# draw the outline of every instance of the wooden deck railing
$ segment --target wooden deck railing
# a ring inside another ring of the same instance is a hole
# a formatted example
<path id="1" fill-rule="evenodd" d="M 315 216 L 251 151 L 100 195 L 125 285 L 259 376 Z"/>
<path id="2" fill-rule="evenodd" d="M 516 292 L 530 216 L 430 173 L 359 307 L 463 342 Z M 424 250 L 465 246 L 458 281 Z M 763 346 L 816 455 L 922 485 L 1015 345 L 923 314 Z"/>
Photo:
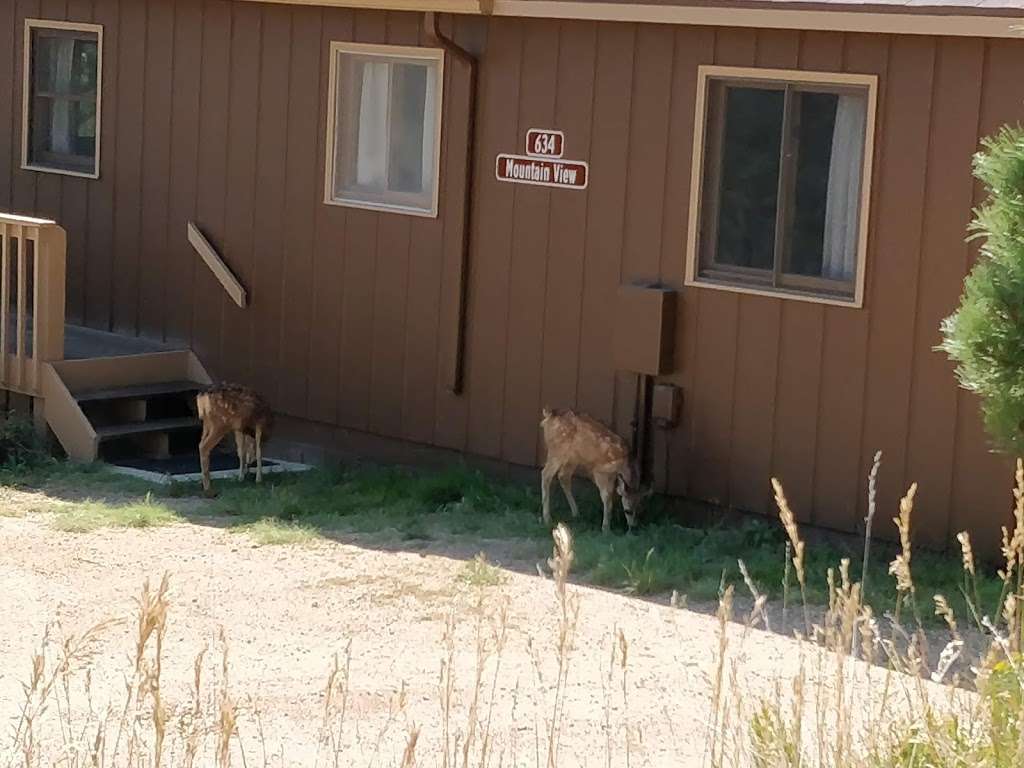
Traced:
<path id="1" fill-rule="evenodd" d="M 66 258 L 66 231 L 55 222 L 0 213 L 0 388 L 34 396 L 41 395 L 41 363 L 64 359 L 64 343 Z"/>

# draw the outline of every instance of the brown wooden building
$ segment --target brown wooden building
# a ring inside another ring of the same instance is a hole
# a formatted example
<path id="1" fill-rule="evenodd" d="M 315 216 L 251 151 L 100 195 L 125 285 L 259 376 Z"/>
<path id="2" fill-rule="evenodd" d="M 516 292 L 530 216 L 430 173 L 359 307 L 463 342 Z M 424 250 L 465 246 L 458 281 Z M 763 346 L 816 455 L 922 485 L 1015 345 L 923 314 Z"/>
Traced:
<path id="1" fill-rule="evenodd" d="M 876 449 L 884 452 L 879 501 L 887 518 L 910 480 L 920 481 L 916 525 L 923 542 L 940 545 L 966 527 L 991 551 L 1010 507 L 1011 463 L 990 453 L 973 397 L 958 388 L 939 342 L 939 321 L 954 309 L 973 255 L 963 236 L 979 192 L 969 168 L 980 137 L 1024 116 L 1024 43 L 1015 27 L 1024 15 L 1022 0 L 823 2 L 446 0 L 0 0 L 0 153 L 0 212 L 52 219 L 67 232 L 65 296 L 46 276 L 63 268 L 61 231 L 43 223 L 1 216 L 6 296 L 23 290 L 37 302 L 6 326 L 5 387 L 39 397 L 50 423 L 76 419 L 81 392 L 108 383 L 54 340 L 34 354 L 11 346 L 27 324 L 41 341 L 61 301 L 69 324 L 192 350 L 186 368 L 258 386 L 283 416 L 283 437 L 323 449 L 399 457 L 434 447 L 526 466 L 539 464 L 538 421 L 542 405 L 579 407 L 629 433 L 636 394 L 635 373 L 619 369 L 620 356 L 650 347 L 652 326 L 619 301 L 619 286 L 638 282 L 675 291 L 676 312 L 664 334 L 672 349 L 655 381 L 677 386 L 683 406 L 678 421 L 650 431 L 650 458 L 656 480 L 669 493 L 755 511 L 771 510 L 769 476 L 780 477 L 799 516 L 821 526 L 852 531 L 863 516 L 867 472 Z M 97 363 L 108 378 L 132 365 L 108 360 Z M 35 258 L 18 280 L 22 252 Z M 148 372 L 142 385 L 175 374 Z"/>

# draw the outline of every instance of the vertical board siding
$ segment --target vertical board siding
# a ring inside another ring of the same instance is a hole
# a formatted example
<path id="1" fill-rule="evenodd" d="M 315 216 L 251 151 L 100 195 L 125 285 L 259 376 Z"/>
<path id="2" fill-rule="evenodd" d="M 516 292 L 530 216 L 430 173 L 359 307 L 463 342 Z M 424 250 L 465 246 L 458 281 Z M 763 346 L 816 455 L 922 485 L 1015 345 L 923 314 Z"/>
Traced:
<path id="1" fill-rule="evenodd" d="M 662 280 L 671 286 L 680 283 L 685 267 L 688 216 L 690 211 L 690 183 L 694 129 L 694 106 L 697 95 L 697 71 L 701 64 L 713 63 L 716 43 L 716 30 L 712 28 L 693 29 L 682 27 L 676 30 L 672 126 L 668 162 L 673 172 L 667 175 L 664 226 L 671 227 L 672 235 L 663 238 L 663 253 Z M 682 403 L 678 426 L 663 438 L 664 462 L 665 490 L 681 495 L 690 493 L 689 482 L 693 458 L 699 449 L 692 441 L 693 428 L 699 403 L 692 395 L 696 384 L 697 328 L 702 291 L 684 288 L 678 299 L 674 352 L 675 372 L 670 381 L 681 388 Z M 655 453 L 656 465 L 660 454 Z"/>
<path id="2" fill-rule="evenodd" d="M 14 111 L 14 139 L 12 143 L 13 171 L 11 182 L 12 190 L 12 206 L 16 212 L 36 211 L 36 185 L 39 174 L 21 169 L 22 159 L 22 115 L 24 74 L 22 65 L 24 52 L 24 19 L 29 18 L 36 18 L 40 16 L 41 9 L 40 0 L 15 0 L 15 14 L 16 28 L 14 32 L 16 54 L 15 59 L 17 70 L 14 84 L 15 102 L 18 106 Z"/>
<path id="3" fill-rule="evenodd" d="M 261 115 L 260 88 L 263 7 L 256 4 L 232 3 L 232 31 L 229 70 L 229 126 L 226 151 L 227 177 L 223 232 L 220 237 L 222 258 L 242 285 L 249 285 L 253 272 L 252 262 L 258 127 Z M 250 372 L 250 313 L 240 308 L 220 289 L 217 304 L 220 314 L 219 353 L 222 377 L 235 381 L 248 379 Z"/>
<path id="4" fill-rule="evenodd" d="M 119 31 L 120 0 L 95 0 L 93 22 L 103 26 L 104 34 L 102 101 L 102 125 L 100 141 L 100 178 L 87 182 L 89 219 L 85 255 L 83 322 L 88 326 L 102 330 L 110 330 L 112 325 L 113 286 L 115 243 L 115 213 L 116 167 L 118 162 L 117 117 L 119 105 L 120 76 Z"/>
<path id="5" fill-rule="evenodd" d="M 61 195 L 61 184 L 62 176 L 54 174 L 42 174 L 37 177 L 36 184 L 36 192 L 35 209 L 42 218 L 56 218 L 60 215 Z M 67 0 L 40 0 L 39 9 L 39 17 L 63 21 L 67 19 Z"/>
<path id="6" fill-rule="evenodd" d="M 614 416 L 615 379 L 610 356 L 614 317 L 610 309 L 614 306 L 621 273 L 621 246 L 625 224 L 626 182 L 633 93 L 631 88 L 636 42 L 636 27 L 632 25 L 599 23 L 597 33 L 597 49 L 594 73 L 594 92 L 590 163 L 592 172 L 588 191 L 587 226 L 579 350 L 579 361 L 576 385 L 576 405 L 609 424 Z M 560 403 L 548 403 L 557 408 Z"/>
<path id="7" fill-rule="evenodd" d="M 187 223 L 197 216 L 196 202 L 198 181 L 202 51 L 203 43 L 203 4 L 199 2 L 175 3 L 174 16 L 173 72 L 170 77 L 172 118 L 170 135 L 169 202 L 165 236 L 167 261 L 163 286 L 163 337 L 180 343 L 191 339 L 198 259 L 186 237 Z"/>
<path id="8" fill-rule="evenodd" d="M 232 3 L 221 0 L 209 0 L 204 9 L 199 121 L 199 144 L 196 199 L 196 224 L 215 248 L 223 254 L 226 203 L 228 183 L 227 174 L 228 146 L 232 117 L 229 108 L 231 99 Z M 193 293 L 192 345 L 199 357 L 214 370 L 219 372 L 221 364 L 220 347 L 222 287 L 211 271 L 200 265 L 197 270 Z"/>
<path id="9" fill-rule="evenodd" d="M 588 192 L 551 195 L 551 201 L 543 312 L 544 331 L 541 367 L 541 407 L 576 406 L 576 376 L 579 366 L 582 307 L 586 266 Z M 559 46 L 558 79 L 553 126 L 564 131 L 566 138 L 566 157 L 590 158 L 591 153 L 593 124 L 594 82 L 597 23 L 579 24 L 563 23 L 560 29 Z M 540 418 L 533 414 L 533 422 Z"/>
<path id="10" fill-rule="evenodd" d="M 802 394 L 794 391 L 788 380 L 794 374 L 787 358 L 787 350 L 791 347 L 792 329 L 781 325 L 790 309 L 789 303 L 758 296 L 742 296 L 739 302 L 738 328 L 735 351 L 736 363 L 732 422 L 733 438 L 730 457 L 729 498 L 732 505 L 756 511 L 765 511 L 769 487 L 768 478 L 774 469 L 787 486 L 794 508 L 798 513 L 809 506 L 801 503 L 800 496 L 791 485 L 795 478 L 786 467 L 772 466 L 773 428 L 777 412 L 785 420 L 789 398 Z M 800 34 L 792 31 L 761 32 L 757 38 L 755 61 L 757 66 L 784 69 L 796 68 L 799 55 Z M 791 424 L 783 424 L 775 450 L 784 457 L 786 447 L 800 443 L 803 436 L 794 434 Z M 800 467 L 799 477 L 808 477 L 807 467 Z M 746 386 L 741 383 L 758 381 L 755 386 Z M 798 408 L 806 408 L 807 402 L 800 402 Z M 797 331 L 813 326 L 798 326 Z"/>
<path id="11" fill-rule="evenodd" d="M 864 415 L 868 354 L 868 336 L 874 297 L 867 294 L 864 308 L 858 311 L 840 307 L 826 307 L 824 311 L 815 470 L 814 502 L 815 518 L 818 524 L 842 530 L 853 530 L 862 516 L 861 505 L 866 493 L 866 471 L 863 464 L 882 446 L 868 445 L 862 449 L 860 440 Z M 872 74 L 878 77 L 875 155 L 871 175 L 872 183 L 866 268 L 868 286 L 880 265 L 878 227 L 880 192 L 887 157 L 882 139 L 888 126 L 887 99 L 890 38 L 871 35 L 845 35 L 843 45 L 843 71 Z"/>
<path id="12" fill-rule="evenodd" d="M 636 27 L 632 75 L 629 127 L 626 146 L 625 206 L 619 263 L 619 284 L 657 281 L 659 274 L 664 192 L 666 169 L 665 160 L 669 141 L 667 111 L 671 94 L 672 60 L 674 48 L 673 29 L 662 26 L 640 25 Z M 612 425 L 621 434 L 630 436 L 635 412 L 637 376 L 631 373 L 615 372 Z"/>
<path id="13" fill-rule="evenodd" d="M 723 504 L 730 504 L 735 409 L 734 398 L 741 327 L 739 310 L 741 299 L 752 298 L 725 291 L 703 291 L 701 297 L 696 322 L 689 332 L 696 333 L 695 379 L 691 396 L 695 398 L 695 417 L 693 421 L 691 438 L 694 449 L 691 490 L 697 497 Z M 752 30 L 725 30 L 716 32 L 715 64 L 738 66 L 754 66 L 757 58 L 757 34 Z M 738 450 L 741 454 L 746 450 L 741 439 Z M 744 382 L 746 388 L 753 382 Z"/>
<path id="14" fill-rule="evenodd" d="M 442 255 L 445 221 L 439 207 L 438 218 L 417 217 L 410 220 L 406 276 L 402 291 L 403 323 L 395 334 L 394 342 L 401 352 L 401 373 L 394 399 L 388 406 L 395 412 L 394 422 L 399 426 L 396 436 L 418 443 L 432 443 L 436 403 L 435 390 L 438 336 L 438 305 L 442 271 Z M 391 39 L 396 44 L 418 45 L 424 43 L 424 34 L 418 15 L 392 14 Z M 452 95 L 449 89 L 451 77 L 446 71 L 442 89 L 442 126 L 464 121 L 465 108 L 449 107 L 449 98 L 453 98 L 456 105 L 465 105 L 465 88 Z M 444 131 L 442 127 L 442 148 L 437 173 L 446 174 L 446 156 L 444 146 Z M 444 179 L 438 178 L 439 199 L 445 199 Z M 456 62 L 449 59 L 444 64 L 462 67 Z M 449 23 L 446 34 L 453 34 Z M 461 211 L 461 205 L 450 206 Z"/>
<path id="15" fill-rule="evenodd" d="M 365 431 L 369 429 L 369 415 L 372 384 L 374 313 L 374 292 L 379 256 L 381 230 L 393 224 L 389 214 L 359 209 L 346 210 L 345 279 L 342 289 L 340 401 L 338 405 L 339 419 L 342 426 Z M 387 13 L 356 11 L 354 23 L 354 40 L 364 43 L 380 43 L 387 40 Z"/>
<path id="16" fill-rule="evenodd" d="M 0 210 L 12 210 L 12 191 L 13 171 L 16 166 L 16 154 L 15 127 L 20 115 L 20 102 L 17 96 L 16 81 L 21 71 L 21 65 L 17 57 L 18 53 L 17 37 L 19 30 L 16 4 L 8 1 L 0 4 L 0 103 L 10 104 L 10 108 L 5 116 L 0 116 Z"/>
<path id="17" fill-rule="evenodd" d="M 508 292 L 508 316 L 503 347 L 505 352 L 504 417 L 501 428 L 503 437 L 502 456 L 516 463 L 529 465 L 536 463 L 544 328 L 543 324 L 548 258 L 548 241 L 551 224 L 551 204 L 555 191 L 542 187 L 511 185 L 515 196 L 511 244 L 512 254 Z M 523 37 L 521 81 L 530 85 L 519 94 L 519 129 L 507 150 L 521 155 L 525 150 L 524 138 L 527 128 L 552 126 L 556 107 L 560 25 L 530 19 L 523 24 Z"/>
<path id="18" fill-rule="evenodd" d="M 541 461 L 538 427 L 540 407 L 576 406 L 628 432 L 636 380 L 615 370 L 610 351 L 618 285 L 652 279 L 680 290 L 672 372 L 661 378 L 683 389 L 680 425 L 653 435 L 658 488 L 751 511 L 771 511 L 770 476 L 779 476 L 799 517 L 833 529 L 856 530 L 863 513 L 866 476 L 874 450 L 883 449 L 879 504 L 892 510 L 911 479 L 920 481 L 918 521 L 923 542 L 940 546 L 961 528 L 977 529 L 978 546 L 990 551 L 1009 507 L 1010 462 L 989 452 L 975 397 L 956 388 L 950 361 L 935 351 L 939 321 L 953 311 L 976 249 L 963 243 L 965 225 L 981 193 L 968 171 L 979 137 L 1024 117 L 1023 52 L 1011 41 L 443 16 L 442 29 L 480 56 L 472 243 L 467 280 L 464 392 L 447 391 L 454 350 L 462 238 L 468 74 L 461 62 L 446 56 L 439 214 L 434 220 L 322 204 L 330 41 L 417 45 L 423 42 L 422 15 L 209 0 L 0 0 L 0 98 L 14 106 L 0 132 L 0 209 L 56 216 L 69 230 L 68 319 L 95 327 L 189 342 L 215 375 L 249 381 L 267 394 L 279 412 L 315 423 L 325 436 L 338 426 L 529 465 Z M 865 306 L 857 310 L 683 286 L 697 66 L 707 63 L 876 74 L 879 82 Z M 104 25 L 102 164 L 98 181 L 21 171 L 21 43 L 24 17 L 42 16 Z M 583 192 L 500 183 L 493 176 L 496 153 L 522 153 L 527 127 L 563 129 L 566 157 L 590 162 L 590 187 Z M 185 240 L 185 223 L 195 220 L 249 291 L 250 308 L 237 309 Z"/>
<path id="19" fill-rule="evenodd" d="M 936 384 L 953 380 L 953 366 L 945 354 L 934 349 L 941 340 L 940 323 L 958 303 L 968 249 L 963 238 L 971 215 L 972 187 L 962 181 L 970 176 L 971 155 L 976 147 L 980 94 L 977 86 L 983 75 L 984 45 L 983 40 L 946 38 L 940 41 L 936 56 L 924 221 L 919 268 L 907 452 L 907 478 L 922 480 L 917 496 L 918 524 L 922 540 L 931 545 L 943 545 L 951 533 L 949 521 L 958 408 L 956 388 Z M 951 215 L 950 207 L 960 214 Z"/>
<path id="20" fill-rule="evenodd" d="M 867 475 L 872 452 L 882 449 L 886 470 L 879 475 L 879 498 L 882 508 L 892 509 L 905 488 L 906 449 L 914 340 L 914 310 L 918 294 L 919 265 L 924 214 L 924 190 L 928 172 L 927 155 L 936 43 L 932 38 L 897 37 L 892 40 L 885 98 L 885 130 L 879 137 L 884 161 L 881 167 L 873 223 L 878 239 L 869 283 L 871 298 L 866 397 L 861 444 L 861 475 Z M 887 529 L 892 527 L 887 518 L 881 524 Z"/>
<path id="21" fill-rule="evenodd" d="M 145 120 L 144 126 L 141 209 L 141 242 L 139 264 L 139 332 L 159 338 L 163 333 L 164 301 L 163 288 L 169 263 L 167 239 L 172 136 L 175 116 L 172 110 L 171 90 L 174 67 L 175 6 L 171 0 L 158 0 L 150 3 L 146 31 L 144 108 Z"/>
<path id="22" fill-rule="evenodd" d="M 112 292 L 111 307 L 112 330 L 133 335 L 138 329 L 140 254 L 143 244 L 141 222 L 143 208 L 140 204 L 143 171 L 146 79 L 147 25 L 149 3 L 120 2 L 118 19 L 118 96 L 116 112 L 111 115 L 118 142 L 117 153 L 108 171 L 114 173 L 114 248 L 110 279 Z M 216 179 L 211 174 L 211 182 L 218 183 Z M 50 176 L 42 173 L 41 178 Z"/>
<path id="23" fill-rule="evenodd" d="M 306 414 L 311 307 L 314 217 L 322 186 L 322 169 L 316 168 L 315 148 L 322 128 L 316 120 L 321 99 L 318 91 L 322 57 L 318 42 L 321 38 L 322 10 L 314 8 L 294 8 L 292 19 L 291 57 L 286 108 L 288 113 L 286 155 L 285 201 L 282 220 L 283 239 L 281 277 L 283 304 L 279 357 L 276 367 L 279 379 L 277 408 L 283 412 L 300 417 Z"/>
<path id="24" fill-rule="evenodd" d="M 519 112 L 524 24 L 517 19 L 506 24 L 492 21 L 486 56 L 481 63 L 477 137 L 481 150 L 476 192 L 479 202 L 473 224 L 475 245 L 470 272 L 467 325 L 467 395 L 470 399 L 467 448 L 470 452 L 491 457 L 501 456 L 506 352 L 512 250 L 511 246 L 515 200 L 514 185 L 495 183 L 490 166 L 499 147 L 516 147 L 519 132 Z"/>
<path id="25" fill-rule="evenodd" d="M 62 177 L 60 209 L 57 215 L 68 233 L 66 295 L 67 309 L 66 316 L 70 322 L 83 323 L 84 317 L 86 259 L 89 217 L 88 202 L 90 180 L 70 177 Z M 66 16 L 67 21 L 93 23 L 93 0 L 68 0 Z"/>
<path id="26" fill-rule="evenodd" d="M 247 289 L 253 311 L 250 318 L 251 375 L 253 383 L 276 408 L 280 408 L 278 363 L 281 352 L 281 329 L 284 309 L 282 298 L 282 255 L 284 244 L 285 181 L 288 163 L 287 153 L 288 111 L 281 107 L 288 104 L 292 38 L 292 10 L 279 6 L 268 6 L 264 11 L 262 23 L 261 70 L 259 102 L 263 105 L 258 126 L 253 232 L 253 270 Z"/>
<path id="27" fill-rule="evenodd" d="M 342 314 L 340 297 L 346 284 L 345 273 L 346 209 L 314 202 L 316 213 L 315 227 L 316 239 L 313 255 L 313 271 L 317 277 L 312 286 L 312 315 L 308 345 L 309 371 L 307 398 L 308 418 L 329 423 L 337 423 Z M 324 95 L 319 104 L 316 169 L 321 172 L 324 167 L 326 148 L 326 123 L 332 118 L 326 114 L 326 90 L 328 86 L 330 61 L 326 53 L 332 41 L 347 41 L 353 38 L 353 14 L 349 11 L 332 9 L 324 13 L 320 47 L 325 55 L 321 55 L 319 92 Z M 348 370 L 342 365 L 342 375 Z"/>
<path id="28" fill-rule="evenodd" d="M 423 235 L 439 225 L 437 219 L 382 214 L 377 266 L 373 291 L 374 317 L 372 344 L 370 419 L 370 431 L 390 437 L 401 437 L 403 433 L 403 407 L 407 361 L 406 332 L 408 322 L 410 290 L 416 290 L 410 279 L 414 233 Z M 420 25 L 418 16 L 404 13 L 388 13 L 385 41 L 389 44 L 414 46 L 420 43 Z"/>

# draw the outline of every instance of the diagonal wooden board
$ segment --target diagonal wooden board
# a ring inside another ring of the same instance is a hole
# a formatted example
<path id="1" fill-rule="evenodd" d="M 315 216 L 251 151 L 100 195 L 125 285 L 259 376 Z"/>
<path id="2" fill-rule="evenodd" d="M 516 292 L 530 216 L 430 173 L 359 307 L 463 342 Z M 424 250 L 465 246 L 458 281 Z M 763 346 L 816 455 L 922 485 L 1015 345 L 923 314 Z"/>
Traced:
<path id="1" fill-rule="evenodd" d="M 190 221 L 188 225 L 188 240 L 220 282 L 237 306 L 243 309 L 247 306 L 247 296 L 246 291 L 212 246 L 194 223 Z"/>

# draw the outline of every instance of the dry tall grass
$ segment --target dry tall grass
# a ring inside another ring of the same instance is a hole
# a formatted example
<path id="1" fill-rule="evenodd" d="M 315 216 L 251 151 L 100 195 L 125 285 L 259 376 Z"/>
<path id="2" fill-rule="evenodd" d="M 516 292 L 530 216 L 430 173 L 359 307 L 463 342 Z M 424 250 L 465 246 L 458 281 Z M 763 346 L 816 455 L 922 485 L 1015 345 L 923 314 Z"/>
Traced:
<path id="1" fill-rule="evenodd" d="M 924 768 L 928 766 L 976 766 L 1014 768 L 1024 765 L 1024 666 L 1024 466 L 1017 464 L 1013 529 L 1003 533 L 1003 593 L 994 612 L 978 604 L 972 585 L 977 567 L 968 536 L 961 536 L 965 592 L 971 616 L 957 618 L 944 595 L 934 595 L 935 613 L 946 621 L 950 637 L 932 670 L 915 595 L 910 537 L 915 487 L 907 491 L 895 519 L 902 545 L 890 568 L 902 597 L 892 615 L 877 617 L 866 602 L 863 582 L 855 579 L 847 559 L 828 572 L 829 605 L 818 622 L 803 599 L 803 627 L 794 640 L 797 663 L 778 673 L 772 696 L 751 698 L 744 682 L 743 662 L 758 645 L 758 627 L 769 625 L 765 597 L 740 560 L 739 566 L 753 603 L 738 620 L 733 616 L 739 601 L 732 585 L 723 585 L 718 609 L 715 666 L 709 670 L 710 713 L 706 721 L 694 721 L 686 701 L 664 702 L 673 734 L 700 728 L 705 746 L 703 764 L 715 768 Z M 230 653 L 226 636 L 219 637 L 220 664 L 212 680 L 204 677 L 206 646 L 197 653 L 190 689 L 181 700 L 171 701 L 163 686 L 163 652 L 171 607 L 169 578 L 165 575 L 155 590 L 146 582 L 137 601 L 132 656 L 119 704 L 96 708 L 91 693 L 91 668 L 101 635 L 118 626 L 108 621 L 74 637 L 48 631 L 31 660 L 19 716 L 8 739 L 0 743 L 0 765 L 130 768 L 297 764 L 265 742 L 259 702 L 240 700 L 230 687 Z M 440 654 L 436 719 L 413 722 L 404 684 L 394 687 L 384 724 L 371 734 L 351 722 L 351 642 L 331 662 L 326 676 L 315 766 L 435 765 L 450 768 L 523 765 L 554 767 L 565 764 L 561 739 L 573 714 L 567 691 L 572 680 L 578 627 L 586 618 L 580 590 L 569 583 L 575 548 L 568 527 L 556 527 L 551 560 L 553 635 L 530 637 L 529 646 L 541 705 L 533 707 L 532 738 L 521 741 L 515 731 L 498 739 L 493 718 L 503 689 L 512 689 L 512 718 L 528 719 L 519 702 L 520 686 L 502 678 L 509 624 L 508 604 L 495 584 L 478 583 L 470 610 L 448 616 Z M 630 642 L 619 628 L 612 635 L 604 684 L 604 745 L 593 744 L 592 764 L 631 765 L 642 741 L 642 724 L 630 722 Z M 781 484 L 773 480 L 780 518 L 790 540 L 787 552 L 802 593 L 806 589 L 805 544 Z M 982 658 L 964 661 L 963 619 L 987 634 L 988 646 Z M 467 652 L 474 661 L 471 679 L 460 679 L 456 660 Z M 867 528 L 874 515 L 878 456 L 871 475 Z M 470 649 L 459 643 L 459 630 L 472 628 Z M 862 573 L 866 573 L 870 550 L 866 540 Z M 440 747 L 421 755 L 424 740 Z M 378 691 L 391 681 L 372 681 Z"/>

